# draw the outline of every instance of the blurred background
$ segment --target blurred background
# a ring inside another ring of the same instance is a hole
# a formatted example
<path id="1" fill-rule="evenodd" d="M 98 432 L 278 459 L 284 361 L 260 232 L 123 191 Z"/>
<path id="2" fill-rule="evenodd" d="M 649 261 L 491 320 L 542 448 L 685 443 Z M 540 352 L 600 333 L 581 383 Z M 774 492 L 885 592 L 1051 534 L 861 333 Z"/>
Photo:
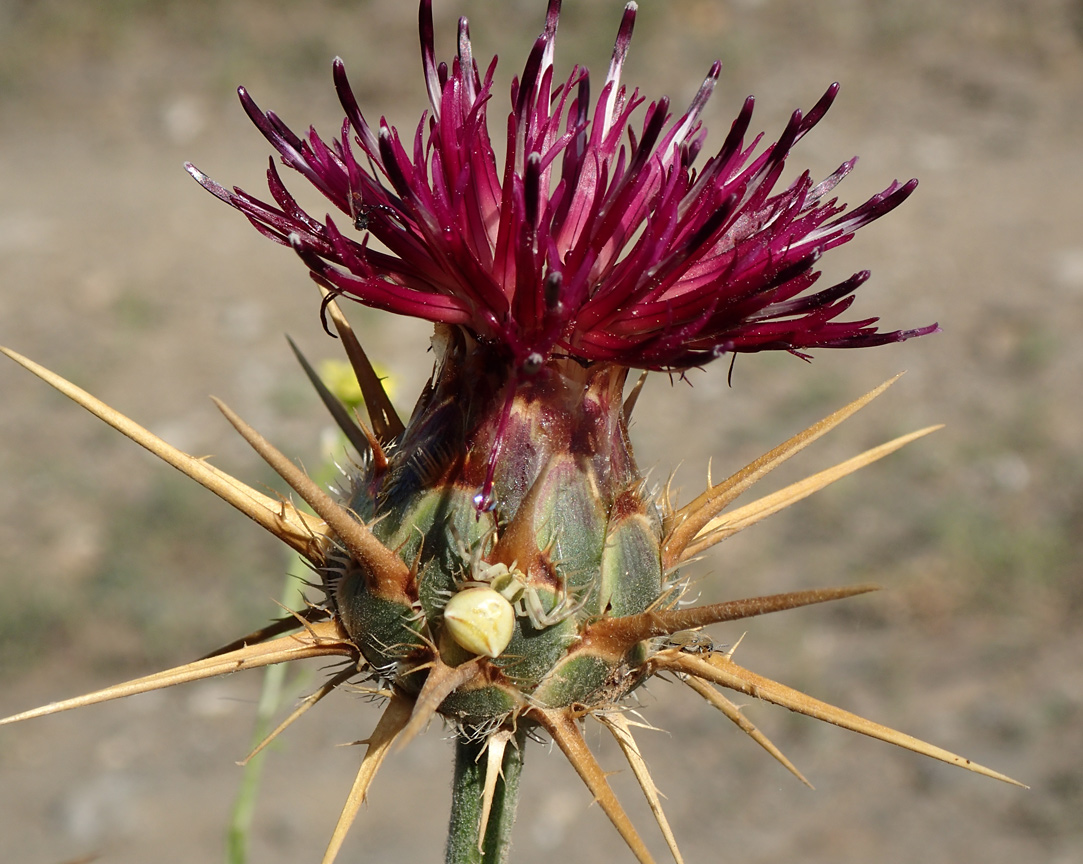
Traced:
<path id="1" fill-rule="evenodd" d="M 844 84 L 836 106 L 797 149 L 789 167 L 823 177 L 856 153 L 862 161 L 837 191 L 855 205 L 896 179 L 921 178 L 915 197 L 824 260 L 825 280 L 873 270 L 854 309 L 894 330 L 939 321 L 943 334 L 864 352 L 821 352 L 810 365 L 788 356 L 739 357 L 728 388 L 725 364 L 689 375 L 690 383 L 649 380 L 633 430 L 641 464 L 660 485 L 675 468 L 685 501 L 702 489 L 708 459 L 717 478 L 901 370 L 908 372 L 885 396 L 769 479 L 765 492 L 908 430 L 943 421 L 945 429 L 720 546 L 694 569 L 705 601 L 873 579 L 886 590 L 844 604 L 782 614 L 715 631 L 748 667 L 1003 771 L 1033 786 L 1024 792 L 759 704 L 746 712 L 818 786 L 811 793 L 678 682 L 655 682 L 641 698 L 644 716 L 663 731 L 640 733 L 687 862 L 1078 862 L 1083 850 L 1083 637 L 1081 630 L 1083 282 L 1083 3 L 1078 0 L 820 0 L 643 0 L 625 80 L 686 105 L 714 58 L 724 74 L 704 117 L 716 150 L 746 95 L 758 97 L 752 128 L 776 137 L 793 108 L 809 108 L 833 80 Z M 327 419 L 283 340 L 287 330 L 314 362 L 340 353 L 320 327 L 315 289 L 296 260 L 190 181 L 182 162 L 262 196 L 269 148 L 236 104 L 238 83 L 301 132 L 311 123 L 329 137 L 342 123 L 329 73 L 332 57 L 343 56 L 363 109 L 411 135 L 424 104 L 413 3 L 381 0 L 158 0 L 0 0 L 0 341 L 68 377 L 185 451 L 204 456 L 258 488 L 283 488 L 222 420 L 206 395 L 221 397 L 286 452 L 316 468 Z M 6 360 L 0 367 L 0 713 L 4 715 L 197 657 L 272 618 L 288 556 L 254 525 Z M 261 680 L 258 672 L 0 729 L 0 828 L 6 861 L 57 864 L 94 854 L 111 863 L 219 861 Z M 252 862 L 318 861 L 361 756 L 335 746 L 368 736 L 378 711 L 359 697 L 339 691 L 286 733 L 268 764 L 252 839 Z M 435 861 L 441 858 L 452 749 L 436 727 L 385 765 L 340 861 Z M 620 841 L 562 757 L 531 747 L 514 855 L 517 862 L 623 860 Z M 499 138 L 510 81 L 543 23 L 543 0 L 435 0 L 438 56 L 452 56 L 456 16 L 469 15 L 477 58 L 502 55 L 490 121 Z M 404 414 L 430 371 L 426 327 L 355 308 L 348 310 L 371 355 L 390 375 Z M 622 6 L 617 0 L 566 0 L 557 51 L 558 74 L 580 61 L 603 77 Z M 627 770 L 612 779 L 661 861 L 666 856 Z M 587 731 L 609 769 L 622 763 L 595 728 Z M 294 681 L 294 696 L 311 691 L 323 675 L 314 667 Z M 325 205 L 297 179 L 291 186 L 319 215 Z"/>

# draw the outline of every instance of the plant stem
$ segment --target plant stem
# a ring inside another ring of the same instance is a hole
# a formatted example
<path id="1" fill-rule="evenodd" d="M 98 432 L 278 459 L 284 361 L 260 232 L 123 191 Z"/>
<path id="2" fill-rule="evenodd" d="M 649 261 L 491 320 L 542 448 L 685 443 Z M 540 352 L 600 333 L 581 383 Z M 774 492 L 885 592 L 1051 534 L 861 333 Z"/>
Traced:
<path id="1" fill-rule="evenodd" d="M 264 760 L 268 753 L 265 749 L 247 762 L 231 816 L 228 832 L 226 864 L 246 864 L 248 857 L 248 842 L 258 794 Z M 272 722 L 275 713 L 281 705 L 287 669 L 284 664 L 269 666 L 265 671 L 252 738 L 252 747 L 256 747 L 273 728 Z M 292 609 L 303 608 L 303 590 L 306 571 L 305 566 L 297 556 L 292 556 L 290 566 L 287 572 L 280 602 L 284 608 Z"/>
<path id="2" fill-rule="evenodd" d="M 486 741 L 457 739 L 456 744 L 451 813 L 446 854 L 446 864 L 506 864 L 510 850 L 512 828 L 515 818 L 526 736 L 524 728 L 515 729 L 514 737 L 505 750 L 494 794 L 484 841 L 479 847 L 478 836 L 480 827 L 487 768 Z"/>

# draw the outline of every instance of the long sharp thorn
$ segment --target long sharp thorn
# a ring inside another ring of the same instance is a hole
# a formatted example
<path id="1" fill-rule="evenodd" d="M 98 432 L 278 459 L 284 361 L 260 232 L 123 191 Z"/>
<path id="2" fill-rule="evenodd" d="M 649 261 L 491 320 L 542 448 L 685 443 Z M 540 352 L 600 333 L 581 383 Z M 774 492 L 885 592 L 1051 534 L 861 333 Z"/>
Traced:
<path id="1" fill-rule="evenodd" d="M 717 691 L 713 686 L 693 676 L 686 676 L 681 680 L 734 723 L 799 780 L 810 789 L 815 789 L 807 778 L 795 766 L 743 713 L 737 705 Z"/>
<path id="2" fill-rule="evenodd" d="M 943 427 L 936 425 L 913 432 L 866 451 L 833 467 L 813 475 L 731 512 L 718 516 L 706 523 L 690 544 L 686 546 L 677 563 L 683 563 L 730 536 L 799 501 L 852 473 L 894 452 L 909 443 Z"/>
<path id="3" fill-rule="evenodd" d="M 1012 778 L 909 735 L 866 719 L 821 701 L 780 683 L 763 677 L 739 666 L 723 654 L 711 654 L 709 661 L 687 654 L 672 652 L 669 656 L 657 655 L 656 660 L 659 668 L 683 672 L 803 714 L 968 770 L 994 779 L 1025 788 L 1029 788 Z"/>
<path id="4" fill-rule="evenodd" d="M 241 767 L 245 766 L 279 736 L 284 731 L 312 707 L 339 686 L 357 674 L 357 667 L 351 663 L 347 668 L 340 672 L 313 693 L 306 697 L 296 709 L 272 731 L 266 735 L 260 743 L 241 761 L 237 764 Z"/>
<path id="5" fill-rule="evenodd" d="M 606 779 L 605 773 L 588 747 L 574 717 L 569 711 L 533 709 L 529 714 L 537 719 L 550 735 L 572 765 L 640 864 L 654 864 L 653 859 Z"/>
<path id="6" fill-rule="evenodd" d="M 10 349 L 0 347 L 1 352 L 124 435 L 221 498 L 314 563 L 321 564 L 323 559 L 319 541 L 325 530 L 323 523 L 295 509 L 292 505 L 265 496 L 233 477 L 203 461 L 179 450 L 90 394 L 58 375 Z"/>
<path id="7" fill-rule="evenodd" d="M 477 847 L 479 852 L 484 852 L 484 842 L 492 807 L 496 792 L 497 783 L 502 774 L 503 760 L 507 745 L 513 740 L 514 736 L 512 732 L 507 730 L 499 730 L 489 736 L 486 740 L 486 764 L 485 779 L 482 800 L 482 808 Z"/>
<path id="8" fill-rule="evenodd" d="M 415 703 L 412 716 L 400 739 L 397 748 L 401 750 L 426 726 L 446 697 L 453 691 L 469 682 L 480 674 L 479 659 L 475 657 L 471 660 L 454 667 L 447 665 L 438 654 L 435 660 Z"/>
<path id="9" fill-rule="evenodd" d="M 250 646 L 222 655 L 190 663 L 70 699 L 57 702 L 2 719 L 0 726 L 168 687 L 254 668 L 313 657 L 342 656 L 356 656 L 356 649 L 347 639 L 334 621 L 326 621 L 313 624 L 303 632 L 280 637 L 272 641 Z"/>
<path id="10" fill-rule="evenodd" d="M 815 604 L 845 599 L 880 589 L 878 585 L 867 583 L 853 586 L 814 589 L 710 604 L 683 609 L 655 610 L 628 616 L 603 618 L 587 626 L 582 642 L 617 659 L 634 645 L 646 639 L 670 635 L 676 632 L 798 608 Z"/>
<path id="11" fill-rule="evenodd" d="M 326 307 L 357 377 L 375 434 L 383 445 L 399 437 L 405 428 L 373 367 L 349 323 L 335 301 L 332 299 L 327 301 Z M 326 297 L 327 292 L 321 288 Z"/>
<path id="12" fill-rule="evenodd" d="M 303 611 L 292 614 L 277 620 L 266 626 L 209 653 L 200 659 L 207 659 L 225 654 L 248 645 L 264 642 L 274 637 L 293 631 L 309 624 L 328 619 L 331 615 L 331 611 L 317 607 L 312 607 Z"/>
<path id="13" fill-rule="evenodd" d="M 387 599 L 409 599 L 404 595 L 405 588 L 412 579 L 408 567 L 390 550 L 385 547 L 366 526 L 332 498 L 299 468 L 222 402 L 214 398 L 215 403 L 229 421 L 256 451 L 327 524 L 355 559 L 367 570 L 377 586 L 374 590 Z"/>
<path id="14" fill-rule="evenodd" d="M 645 762 L 631 732 L 630 726 L 624 714 L 614 712 L 606 714 L 598 713 L 592 715 L 606 727 L 615 738 L 630 766 L 654 816 L 672 856 L 677 864 L 683 864 L 683 860 L 676 842 L 675 837 L 662 808 L 658 790 L 648 770 Z"/>
<path id="15" fill-rule="evenodd" d="M 709 484 L 706 491 L 665 520 L 664 565 L 667 569 L 687 559 L 684 550 L 702 531 L 704 526 L 732 501 L 778 466 L 874 400 L 901 377 L 902 372 L 883 384 L 796 435 L 755 460 L 716 486 Z"/>
<path id="16" fill-rule="evenodd" d="M 317 373 L 291 338 L 287 335 L 287 341 L 308 378 L 325 406 L 338 426 L 359 455 L 363 456 L 370 451 L 369 443 L 363 432 L 354 421 L 350 414 L 339 400 L 326 386 Z"/>
<path id="17" fill-rule="evenodd" d="M 394 741 L 409 720 L 412 704 L 408 698 L 397 693 L 392 697 L 367 743 L 367 749 L 360 768 L 342 811 L 322 860 L 322 864 L 333 864 L 342 844 L 364 801 L 371 783 Z"/>

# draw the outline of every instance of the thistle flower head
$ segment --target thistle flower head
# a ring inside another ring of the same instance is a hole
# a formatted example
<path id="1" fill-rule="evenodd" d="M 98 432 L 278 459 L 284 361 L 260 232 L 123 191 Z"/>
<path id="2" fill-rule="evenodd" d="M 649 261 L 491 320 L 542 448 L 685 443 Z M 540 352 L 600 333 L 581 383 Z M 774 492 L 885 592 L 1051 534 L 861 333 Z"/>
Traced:
<path id="1" fill-rule="evenodd" d="M 822 119 L 839 90 L 834 83 L 806 115 L 796 110 L 777 141 L 762 148 L 762 134 L 747 140 L 754 102 L 749 96 L 716 155 L 700 160 L 707 136 L 699 118 L 718 80 L 721 64 L 714 63 L 688 108 L 678 114 L 665 96 L 651 102 L 621 81 L 636 14 L 636 3 L 626 5 L 608 72 L 594 96 L 588 71 L 576 65 L 564 80 L 557 80 L 554 59 L 561 0 L 550 0 L 545 25 L 512 88 L 502 167 L 489 133 L 496 59 L 482 72 L 474 58 L 466 19 L 459 22 L 457 57 L 437 65 L 430 0 L 423 0 L 419 9 L 422 62 L 430 109 L 406 139 L 383 118 L 373 127 L 360 110 L 340 59 L 334 62 L 334 80 L 345 115 L 340 133 L 326 142 L 314 129 L 300 137 L 240 89 L 243 107 L 286 165 L 303 175 L 345 216 L 344 232 L 329 214 L 322 222 L 302 209 L 286 187 L 272 159 L 267 175 L 273 205 L 218 184 L 190 165 L 189 170 L 204 187 L 243 212 L 263 234 L 296 250 L 322 287 L 374 307 L 463 328 L 493 349 L 510 371 L 530 376 L 557 355 L 650 370 L 683 370 L 732 352 L 872 346 L 928 333 L 936 326 L 881 333 L 874 318 L 841 321 L 868 271 L 821 289 L 816 264 L 824 252 L 849 240 L 857 229 L 894 209 L 912 193 L 917 181 L 896 182 L 849 212 L 831 193 L 857 162 L 852 158 L 819 184 L 806 171 L 784 189 L 778 184 L 791 148 Z"/>
<path id="2" fill-rule="evenodd" d="M 1007 777 L 745 670 L 701 632 L 705 626 L 865 593 L 876 586 L 818 589 L 705 605 L 688 602 L 679 568 L 722 540 L 932 430 L 913 432 L 737 509 L 729 506 L 759 479 L 871 401 L 886 384 L 789 439 L 683 506 L 648 489 L 633 456 L 627 424 L 640 390 L 624 391 L 629 368 L 678 372 L 732 353 L 878 345 L 935 331 L 936 327 L 880 332 L 874 319 L 842 320 L 867 272 L 820 289 L 818 257 L 903 201 L 917 184 L 897 182 L 849 212 L 831 196 L 854 159 L 817 184 L 806 173 L 779 189 L 788 152 L 824 115 L 838 91 L 834 84 L 806 115 L 796 111 L 776 142 L 746 141 L 753 106 L 748 99 L 717 153 L 696 166 L 707 138 L 699 119 L 720 73 L 715 63 L 687 110 L 677 115 L 664 97 L 651 104 L 620 80 L 637 10 L 626 5 L 607 76 L 595 97 L 585 68 L 555 79 L 554 58 L 560 1 L 550 0 L 544 28 L 512 88 L 502 167 L 487 131 L 496 60 L 480 73 L 463 19 L 454 61 L 437 65 L 430 0 L 421 0 L 422 68 L 430 105 L 408 141 L 383 119 L 374 128 L 359 109 L 340 60 L 334 63 L 334 80 L 346 115 L 337 137 L 299 136 L 241 89 L 241 104 L 287 166 L 304 175 L 346 217 L 315 219 L 288 192 L 273 158 L 266 174 L 273 204 L 222 186 L 188 165 L 202 186 L 243 213 L 266 236 L 295 250 L 325 293 L 324 311 L 341 337 L 369 413 L 370 427 L 355 418 L 298 353 L 306 372 L 360 458 L 332 496 L 223 405 L 226 417 L 319 516 L 310 517 L 171 447 L 74 386 L 12 352 L 4 351 L 105 420 L 228 501 L 304 556 L 318 575 L 322 597 L 303 610 L 183 667 L 1 720 L 1 724 L 147 690 L 303 657 L 344 657 L 344 666 L 286 722 L 352 678 L 373 678 L 387 701 L 323 861 L 332 862 L 392 742 L 406 742 L 438 714 L 452 725 L 458 743 L 447 861 L 505 861 L 526 733 L 550 734 L 641 863 L 653 860 L 581 736 L 579 721 L 593 715 L 613 734 L 637 777 L 676 860 L 681 860 L 652 782 L 621 711 L 625 698 L 656 674 L 684 683 L 805 780 L 718 688 L 728 688 L 1012 783 Z M 435 369 L 407 423 L 401 421 L 335 298 L 339 296 L 434 323 Z"/>

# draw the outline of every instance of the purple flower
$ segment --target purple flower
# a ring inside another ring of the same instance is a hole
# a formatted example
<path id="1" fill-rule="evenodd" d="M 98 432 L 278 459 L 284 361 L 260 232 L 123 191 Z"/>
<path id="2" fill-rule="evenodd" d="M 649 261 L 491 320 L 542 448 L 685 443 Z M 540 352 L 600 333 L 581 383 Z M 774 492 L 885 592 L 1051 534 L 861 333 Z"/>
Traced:
<path id="1" fill-rule="evenodd" d="M 267 175 L 272 205 L 235 188 L 232 193 L 189 164 L 187 169 L 207 190 L 243 212 L 263 235 L 294 248 L 321 286 L 376 308 L 466 328 L 477 340 L 497 348 L 510 366 L 528 373 L 559 355 L 653 370 L 683 370 L 728 353 L 781 349 L 805 357 L 808 348 L 875 346 L 933 332 L 937 325 L 881 333 L 874 318 L 841 320 L 870 273 L 864 270 L 835 285 L 819 289 L 816 265 L 823 252 L 848 241 L 857 229 L 894 209 L 912 193 L 917 182 L 895 183 L 849 212 L 831 193 L 857 162 L 852 158 L 817 185 L 806 171 L 786 188 L 776 188 L 791 148 L 824 116 L 839 90 L 834 83 L 806 115 L 797 110 L 775 143 L 760 149 L 762 134 L 746 141 L 754 103 L 749 96 L 717 154 L 694 168 L 707 134 L 698 120 L 719 76 L 720 63 L 714 63 L 687 111 L 675 117 L 665 96 L 647 106 L 638 89 L 629 92 L 620 80 L 636 14 L 636 3 L 626 5 L 606 79 L 593 102 L 588 71 L 575 65 L 564 82 L 556 82 L 553 58 L 561 0 L 550 0 L 545 27 L 511 89 L 504 166 L 499 166 L 487 126 L 496 59 L 481 73 L 473 57 L 466 19 L 459 22 L 458 55 L 449 66 L 435 61 L 431 0 L 422 0 L 419 14 L 423 69 L 432 110 L 421 117 L 411 141 L 382 119 L 375 128 L 363 117 L 339 59 L 334 62 L 334 81 L 346 115 L 339 136 L 325 142 L 313 128 L 302 138 L 240 88 L 243 108 L 288 166 L 302 174 L 348 218 L 349 237 L 329 215 L 322 222 L 305 212 L 287 190 L 272 158 Z M 369 247 L 369 234 L 388 251 Z"/>
<path id="2" fill-rule="evenodd" d="M 680 681 L 729 718 L 804 782 L 805 778 L 719 689 L 731 689 L 1007 782 L 1011 778 L 742 668 L 701 630 L 707 626 L 867 593 L 873 585 L 818 589 L 697 605 L 679 569 L 734 534 L 936 428 L 907 434 L 741 507 L 730 506 L 757 481 L 875 398 L 890 381 L 788 439 L 683 505 L 650 489 L 634 458 L 628 424 L 643 378 L 625 394 L 629 368 L 679 372 L 727 353 L 878 345 L 932 332 L 938 327 L 879 333 L 875 319 L 842 320 L 868 272 L 819 288 L 818 257 L 905 200 L 917 183 L 893 184 L 850 212 L 831 195 L 857 161 L 849 160 L 817 185 L 807 172 L 776 190 L 790 149 L 825 115 L 839 88 L 833 84 L 806 115 L 796 111 L 774 145 L 746 139 L 754 102 L 748 98 L 716 155 L 694 168 L 707 136 L 699 119 L 721 71 L 716 61 L 686 112 L 674 117 L 665 97 L 652 104 L 620 83 L 637 7 L 627 4 L 604 85 L 592 100 L 587 71 L 576 67 L 559 83 L 552 64 L 561 0 L 549 0 L 546 24 L 512 90 L 504 163 L 500 168 L 486 125 L 496 60 L 482 74 L 474 61 L 465 19 L 459 24 L 458 55 L 450 66 L 435 61 L 431 0 L 420 0 L 422 63 L 431 107 L 405 144 L 393 126 L 366 122 L 338 60 L 333 75 L 346 116 L 338 137 L 299 136 L 240 90 L 242 106 L 286 164 L 309 179 L 347 219 L 313 219 L 288 192 L 272 157 L 267 175 L 272 204 L 221 186 L 189 164 L 188 170 L 210 192 L 242 212 L 262 234 L 295 250 L 332 301 L 337 295 L 435 323 L 433 374 L 404 425 L 337 303 L 324 304 L 346 348 L 371 424 L 354 417 L 298 353 L 307 375 L 357 454 L 332 496 L 222 403 L 218 405 L 245 439 L 318 515 L 311 517 L 166 444 L 73 385 L 6 350 L 10 356 L 265 527 L 308 560 L 324 597 L 194 663 L 0 720 L 0 725 L 148 690 L 301 658 L 339 658 L 344 665 L 252 754 L 327 693 L 362 675 L 389 697 L 323 859 L 333 861 L 390 746 L 401 747 L 439 715 L 453 727 L 457 754 L 446 860 L 506 861 L 526 739 L 545 732 L 563 752 L 640 863 L 653 860 L 579 729 L 584 717 L 595 716 L 618 740 L 676 861 L 680 855 L 624 712 L 629 697 L 653 676 Z"/>

